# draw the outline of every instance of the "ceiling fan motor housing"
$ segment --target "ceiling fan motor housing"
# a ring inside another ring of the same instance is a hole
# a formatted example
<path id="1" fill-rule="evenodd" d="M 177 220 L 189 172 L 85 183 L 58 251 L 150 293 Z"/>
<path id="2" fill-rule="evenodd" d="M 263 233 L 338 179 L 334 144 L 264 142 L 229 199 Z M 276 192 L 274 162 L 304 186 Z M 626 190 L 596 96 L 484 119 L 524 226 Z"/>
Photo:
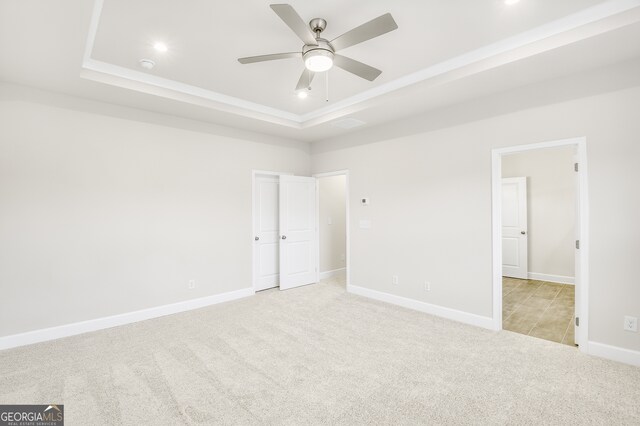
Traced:
<path id="1" fill-rule="evenodd" d="M 318 45 L 304 45 L 302 51 L 303 56 L 307 54 L 309 52 L 318 50 L 322 51 L 326 51 L 329 52 L 333 57 L 334 51 L 334 50 L 330 43 L 326 40 L 318 37 L 317 41 Z"/>
<path id="2" fill-rule="evenodd" d="M 302 50 L 303 60 L 310 56 L 325 56 L 333 60 L 335 50 L 331 45 L 328 40 L 324 39 L 319 36 L 326 28 L 327 24 L 327 20 L 320 18 L 314 18 L 309 22 L 309 26 L 316 35 L 317 45 L 304 45 Z"/>
<path id="3" fill-rule="evenodd" d="M 325 30 L 327 25 L 327 21 L 321 18 L 313 18 L 309 23 L 309 25 L 314 33 L 318 34 Z"/>

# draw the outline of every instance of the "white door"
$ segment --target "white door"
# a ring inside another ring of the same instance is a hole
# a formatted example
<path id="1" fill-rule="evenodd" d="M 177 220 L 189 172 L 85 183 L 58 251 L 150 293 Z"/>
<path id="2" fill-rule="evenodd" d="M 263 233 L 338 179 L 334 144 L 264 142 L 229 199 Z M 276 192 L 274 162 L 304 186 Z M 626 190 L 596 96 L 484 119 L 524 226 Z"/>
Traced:
<path id="1" fill-rule="evenodd" d="M 526 177 L 517 177 L 515 178 L 506 178 L 502 179 L 502 228 L 503 276 L 525 279 L 528 279 L 528 260 L 527 209 L 527 198 Z"/>
<path id="2" fill-rule="evenodd" d="M 280 215 L 280 289 L 283 290 L 317 282 L 318 272 L 316 217 L 317 209 L 316 186 L 316 179 L 311 177 L 291 176 L 280 176 L 279 199 Z"/>
<path id="3" fill-rule="evenodd" d="M 279 176 L 257 176 L 255 180 L 254 195 L 254 262 L 254 287 L 256 291 L 277 287 L 279 283 L 279 189 Z"/>

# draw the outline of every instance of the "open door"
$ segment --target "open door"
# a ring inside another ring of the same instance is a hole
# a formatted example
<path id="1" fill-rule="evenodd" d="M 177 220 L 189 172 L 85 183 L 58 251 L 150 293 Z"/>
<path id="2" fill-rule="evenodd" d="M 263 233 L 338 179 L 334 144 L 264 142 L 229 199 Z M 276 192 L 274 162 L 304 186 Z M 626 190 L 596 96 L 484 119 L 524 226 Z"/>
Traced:
<path id="1" fill-rule="evenodd" d="M 502 178 L 502 232 L 503 276 L 524 279 L 528 279 L 528 259 L 527 192 L 526 177 L 518 177 L 514 178 Z"/>
<path id="2" fill-rule="evenodd" d="M 316 179 L 311 177 L 291 176 L 280 176 L 279 194 L 280 230 L 280 289 L 283 290 L 317 282 L 318 270 L 318 258 L 317 253 L 318 245 L 316 227 L 317 201 L 316 192 Z"/>

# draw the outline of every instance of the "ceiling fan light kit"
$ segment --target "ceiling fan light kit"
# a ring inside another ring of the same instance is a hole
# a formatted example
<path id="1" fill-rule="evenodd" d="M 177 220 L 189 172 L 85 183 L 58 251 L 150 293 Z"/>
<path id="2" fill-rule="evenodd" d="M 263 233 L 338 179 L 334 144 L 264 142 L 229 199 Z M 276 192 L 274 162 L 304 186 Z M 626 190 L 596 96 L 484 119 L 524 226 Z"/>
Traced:
<path id="1" fill-rule="evenodd" d="M 375 68 L 350 58 L 334 53 L 337 51 L 363 42 L 399 28 L 391 15 L 387 13 L 357 27 L 330 41 L 320 37 L 327 25 L 326 19 L 314 18 L 307 25 L 292 7 L 287 4 L 271 4 L 271 8 L 284 22 L 305 44 L 300 52 L 281 53 L 241 58 L 237 60 L 242 64 L 292 58 L 302 58 L 305 68 L 296 87 L 296 92 L 309 87 L 316 73 L 325 72 L 331 69 L 334 65 L 369 81 L 374 80 L 383 72 Z"/>
<path id="2" fill-rule="evenodd" d="M 334 61 L 334 54 L 331 50 L 322 48 L 315 47 L 306 51 L 303 55 L 305 66 L 309 71 L 316 72 L 323 72 L 327 71 L 332 68 Z"/>

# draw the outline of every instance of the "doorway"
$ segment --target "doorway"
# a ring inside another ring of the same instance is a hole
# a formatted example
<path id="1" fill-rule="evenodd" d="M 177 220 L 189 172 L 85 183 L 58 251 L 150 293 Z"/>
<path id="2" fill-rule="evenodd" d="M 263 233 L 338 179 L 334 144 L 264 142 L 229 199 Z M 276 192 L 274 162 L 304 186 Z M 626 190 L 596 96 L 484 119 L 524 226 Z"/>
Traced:
<path id="1" fill-rule="evenodd" d="M 587 255 L 588 239 L 586 223 L 586 161 L 585 140 L 581 138 L 493 150 L 493 286 L 494 290 L 493 313 L 495 327 L 569 345 L 580 345 L 587 342 L 588 309 L 587 300 Z"/>
<path id="2" fill-rule="evenodd" d="M 317 180 L 318 208 L 318 234 L 319 238 L 318 261 L 320 267 L 319 280 L 323 282 L 331 283 L 346 289 L 349 262 L 348 213 L 348 170 L 313 175 Z"/>

